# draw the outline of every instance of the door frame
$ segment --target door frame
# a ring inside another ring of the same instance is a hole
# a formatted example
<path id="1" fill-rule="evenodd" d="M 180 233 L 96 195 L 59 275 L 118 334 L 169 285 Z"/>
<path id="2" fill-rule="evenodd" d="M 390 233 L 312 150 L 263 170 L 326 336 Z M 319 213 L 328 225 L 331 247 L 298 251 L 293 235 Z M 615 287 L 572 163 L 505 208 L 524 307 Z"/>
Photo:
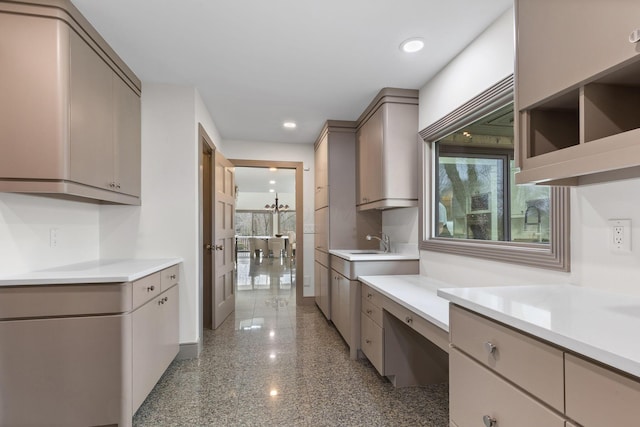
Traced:
<path id="1" fill-rule="evenodd" d="M 303 199 L 303 162 L 275 161 L 263 160 L 229 159 L 236 167 L 249 167 L 270 168 L 295 169 L 295 178 L 296 218 L 296 253 L 295 257 L 296 267 L 296 305 L 313 305 L 315 300 L 313 296 L 309 297 L 304 297 L 304 246 L 303 242 L 304 238 L 303 227 L 304 222 Z"/>

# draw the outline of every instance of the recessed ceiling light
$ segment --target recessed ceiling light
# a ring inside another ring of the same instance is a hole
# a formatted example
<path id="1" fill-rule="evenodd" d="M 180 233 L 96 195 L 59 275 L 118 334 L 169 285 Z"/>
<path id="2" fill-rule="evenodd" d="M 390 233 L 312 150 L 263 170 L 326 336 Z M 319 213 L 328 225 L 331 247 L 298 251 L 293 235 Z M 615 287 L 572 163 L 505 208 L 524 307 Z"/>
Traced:
<path id="1" fill-rule="evenodd" d="M 288 129 L 293 129 L 297 127 L 296 123 L 291 121 L 288 121 L 283 123 L 283 127 L 287 128 Z"/>
<path id="2" fill-rule="evenodd" d="M 271 180 L 270 179 L 269 184 L 274 184 L 277 182 L 275 180 Z"/>
<path id="3" fill-rule="evenodd" d="M 422 38 L 411 38 L 406 40 L 401 43 L 400 48 L 403 52 L 410 53 L 414 53 L 422 50 L 424 46 L 424 42 Z"/>
<path id="4" fill-rule="evenodd" d="M 269 170 L 270 171 L 274 172 L 278 170 L 277 169 L 276 167 L 270 167 Z"/>
<path id="5" fill-rule="evenodd" d="M 276 191 L 273 189 L 269 189 L 270 194 L 271 193 L 274 193 Z"/>

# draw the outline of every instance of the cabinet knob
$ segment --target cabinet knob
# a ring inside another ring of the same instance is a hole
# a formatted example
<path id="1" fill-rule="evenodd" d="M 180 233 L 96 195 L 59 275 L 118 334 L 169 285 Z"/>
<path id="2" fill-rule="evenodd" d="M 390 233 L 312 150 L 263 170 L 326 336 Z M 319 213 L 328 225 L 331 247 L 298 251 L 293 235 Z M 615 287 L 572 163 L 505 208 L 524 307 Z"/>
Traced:
<path id="1" fill-rule="evenodd" d="M 368 300 L 369 298 L 370 300 L 373 296 L 373 294 L 369 293 L 367 295 Z"/>
<path id="2" fill-rule="evenodd" d="M 174 274 L 170 276 L 170 279 L 175 280 L 176 279 L 176 275 Z"/>
<path id="3" fill-rule="evenodd" d="M 406 323 L 408 324 L 412 324 L 413 320 L 411 316 L 407 316 L 405 319 Z"/>
<path id="4" fill-rule="evenodd" d="M 152 286 L 147 287 L 147 292 L 151 292 L 155 290 L 155 286 L 152 285 Z"/>
<path id="5" fill-rule="evenodd" d="M 222 251 L 224 249 L 223 245 L 216 245 L 215 248 L 215 250 Z"/>
<path id="6" fill-rule="evenodd" d="M 370 315 L 372 314 L 372 310 L 371 309 L 367 309 L 369 310 L 366 310 L 366 313 Z"/>
<path id="7" fill-rule="evenodd" d="M 488 415 L 484 415 L 483 418 L 483 422 L 486 427 L 493 427 L 497 426 L 497 420 Z"/>
<path id="8" fill-rule="evenodd" d="M 162 299 L 161 298 L 158 302 L 158 305 L 160 305 L 164 304 L 164 300 Z"/>
<path id="9" fill-rule="evenodd" d="M 168 297 L 164 297 L 164 302 L 167 302 L 168 301 Z"/>
<path id="10" fill-rule="evenodd" d="M 367 339 L 365 341 L 366 344 L 370 344 L 373 342 L 371 340 Z"/>
<path id="11" fill-rule="evenodd" d="M 484 347 L 486 351 L 489 355 L 495 355 L 496 349 L 497 351 L 497 346 L 494 344 L 488 341 L 484 343 Z"/>

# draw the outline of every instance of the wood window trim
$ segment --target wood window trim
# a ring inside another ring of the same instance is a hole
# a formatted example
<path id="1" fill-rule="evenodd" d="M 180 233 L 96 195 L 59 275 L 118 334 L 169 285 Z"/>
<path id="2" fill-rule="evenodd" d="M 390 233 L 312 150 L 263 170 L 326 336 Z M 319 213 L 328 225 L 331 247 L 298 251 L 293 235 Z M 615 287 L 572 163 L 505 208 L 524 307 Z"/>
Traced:
<path id="1" fill-rule="evenodd" d="M 568 187 L 552 187 L 550 198 L 551 203 L 550 222 L 550 243 L 546 245 L 531 243 L 496 241 L 483 241 L 434 237 L 432 220 L 434 213 L 434 192 L 433 183 L 434 157 L 432 144 L 443 137 L 477 120 L 492 111 L 513 102 L 514 78 L 510 75 L 421 131 L 420 135 L 424 143 L 420 144 L 421 157 L 419 200 L 419 217 L 420 249 L 424 250 L 485 259 L 540 268 L 570 272 L 570 191 Z"/>

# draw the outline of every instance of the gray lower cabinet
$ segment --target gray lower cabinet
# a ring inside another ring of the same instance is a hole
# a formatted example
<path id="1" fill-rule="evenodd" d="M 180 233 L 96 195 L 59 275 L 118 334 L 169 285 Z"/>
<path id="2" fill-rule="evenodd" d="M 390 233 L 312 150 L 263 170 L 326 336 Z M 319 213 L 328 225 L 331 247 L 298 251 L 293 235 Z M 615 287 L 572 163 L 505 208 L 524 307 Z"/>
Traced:
<path id="1" fill-rule="evenodd" d="M 589 427 L 637 425 L 640 417 L 640 379 L 554 346 L 509 327 L 452 304 L 450 310 L 450 417 L 452 424 L 461 427 L 482 425 L 484 418 L 496 426 L 509 425 L 526 426 Z"/>
<path id="2" fill-rule="evenodd" d="M 0 426 L 42 426 L 59 425 L 70 426 L 111 425 L 130 426 L 135 412 L 177 354 L 179 345 L 178 316 L 178 268 L 174 266 L 136 281 L 123 283 L 17 286 L 0 286 L 0 380 Z"/>
<path id="3" fill-rule="evenodd" d="M 83 199 L 128 204 L 140 204 L 140 161 L 141 157 L 140 112 L 141 82 L 68 0 L 54 2 L 0 2 L 0 48 L 3 58 L 3 70 L 0 88 L 0 146 L 0 191 L 75 196 Z"/>

